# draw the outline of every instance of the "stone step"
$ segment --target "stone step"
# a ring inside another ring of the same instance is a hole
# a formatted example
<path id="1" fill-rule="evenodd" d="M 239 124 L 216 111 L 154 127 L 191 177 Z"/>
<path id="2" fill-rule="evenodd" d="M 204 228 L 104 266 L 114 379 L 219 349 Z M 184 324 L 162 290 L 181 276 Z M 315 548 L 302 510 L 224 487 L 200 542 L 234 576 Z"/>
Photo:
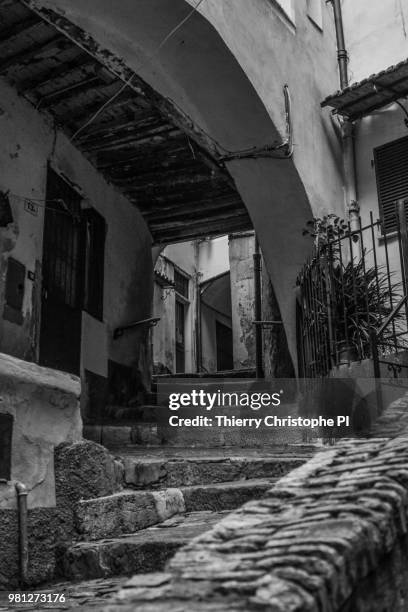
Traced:
<path id="1" fill-rule="evenodd" d="M 146 458 L 132 452 L 131 448 L 125 450 L 117 448 L 111 450 L 112 454 L 117 455 L 124 467 L 124 478 L 127 487 L 142 488 L 150 488 L 179 487 L 197 485 L 213 484 L 231 481 L 239 481 L 257 478 L 278 478 L 283 476 L 293 469 L 300 466 L 310 455 L 302 456 L 286 455 L 254 457 L 244 455 L 233 457 L 217 456 L 189 457 L 187 452 L 185 457 L 178 457 Z"/>
<path id="2" fill-rule="evenodd" d="M 303 433 L 300 428 L 290 427 L 262 427 L 258 429 L 247 427 L 176 427 L 154 422 L 132 423 L 112 425 L 84 425 L 83 432 L 84 438 L 94 441 L 105 446 L 109 449 L 119 446 L 138 444 L 145 447 L 160 447 L 165 446 L 169 448 L 178 447 L 183 448 L 187 447 L 216 448 L 226 447 L 245 448 L 273 448 L 279 445 L 286 445 L 303 444 Z"/>
<path id="3" fill-rule="evenodd" d="M 175 515 L 195 511 L 219 511 L 235 509 L 247 501 L 261 497 L 272 486 L 276 479 L 252 479 L 252 480 L 194 486 L 178 488 L 170 488 L 158 491 L 139 491 L 127 490 L 109 496 L 86 500 L 79 502 L 76 511 L 77 528 L 82 538 L 88 541 L 92 541 L 120 536 L 138 531 L 162 522 Z"/>
<path id="4" fill-rule="evenodd" d="M 188 514 L 171 518 L 157 526 L 148 528 L 135 533 L 117 538 L 105 539 L 92 542 L 80 542 L 70 547 L 66 552 L 62 561 L 61 569 L 66 579 L 80 581 L 123 575 L 128 576 L 134 573 L 148 573 L 162 570 L 167 562 L 181 546 L 186 544 L 195 537 L 207 531 L 224 516 L 227 512 L 193 512 Z"/>

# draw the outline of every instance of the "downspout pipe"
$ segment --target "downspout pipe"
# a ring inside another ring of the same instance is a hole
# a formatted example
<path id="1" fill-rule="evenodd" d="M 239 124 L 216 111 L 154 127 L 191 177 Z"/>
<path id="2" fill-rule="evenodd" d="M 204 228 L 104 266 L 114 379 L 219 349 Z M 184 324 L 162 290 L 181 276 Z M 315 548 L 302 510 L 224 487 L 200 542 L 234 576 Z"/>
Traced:
<path id="1" fill-rule="evenodd" d="M 17 495 L 18 513 L 19 543 L 19 560 L 20 582 L 20 586 L 24 586 L 28 584 L 28 563 L 29 557 L 28 534 L 28 510 L 27 501 L 28 491 L 26 486 L 20 482 L 16 482 L 15 487 Z"/>
<path id="2" fill-rule="evenodd" d="M 343 145 L 343 161 L 345 177 L 346 197 L 346 207 L 352 230 L 357 230 L 359 226 L 359 211 L 357 187 L 355 152 L 355 128 L 354 123 L 346 119 L 341 122 Z M 337 45 L 337 51 L 340 79 L 340 87 L 343 90 L 349 86 L 348 67 L 348 54 L 345 43 L 344 29 L 341 2 L 341 0 L 328 0 L 333 6 Z"/>
<path id="3" fill-rule="evenodd" d="M 337 44 L 337 53 L 340 76 L 340 85 L 342 90 L 349 86 L 348 72 L 348 54 L 346 49 L 344 33 L 343 21 L 341 4 L 341 0 L 330 0 L 333 6 Z"/>
<path id="4" fill-rule="evenodd" d="M 255 236 L 255 247 L 253 256 L 254 272 L 254 312 L 256 324 L 255 325 L 255 354 L 256 374 L 256 378 L 264 378 L 263 359 L 263 334 L 261 322 L 262 316 L 261 274 L 262 270 L 261 255 L 259 243 L 257 236 Z"/>

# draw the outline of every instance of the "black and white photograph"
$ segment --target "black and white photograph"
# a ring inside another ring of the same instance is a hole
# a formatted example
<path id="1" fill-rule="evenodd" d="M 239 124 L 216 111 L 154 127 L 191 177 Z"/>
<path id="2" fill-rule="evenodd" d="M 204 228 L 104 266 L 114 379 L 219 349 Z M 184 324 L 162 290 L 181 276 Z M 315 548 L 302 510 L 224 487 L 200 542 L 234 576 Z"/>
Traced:
<path id="1" fill-rule="evenodd" d="M 167 612 L 408 612 L 408 0 L 0 0 L 0 611 Z"/>

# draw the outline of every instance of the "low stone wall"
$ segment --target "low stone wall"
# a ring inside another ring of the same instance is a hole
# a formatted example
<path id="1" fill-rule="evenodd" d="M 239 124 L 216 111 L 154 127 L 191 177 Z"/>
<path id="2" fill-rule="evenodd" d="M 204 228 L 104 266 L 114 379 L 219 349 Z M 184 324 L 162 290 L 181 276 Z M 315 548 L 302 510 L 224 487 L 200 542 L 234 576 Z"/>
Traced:
<path id="1" fill-rule="evenodd" d="M 221 521 L 218 525 L 178 552 L 169 565 L 167 573 L 135 576 L 105 610 L 138 610 L 142 612 L 166 612 L 183 610 L 229 612 L 260 610 L 279 612 L 404 612 L 408 609 L 408 564 L 407 549 L 408 485 L 408 399 L 404 397 L 394 404 L 387 413 L 390 422 L 399 425 L 398 437 L 343 440 L 284 477 L 261 499 L 247 504 Z"/>

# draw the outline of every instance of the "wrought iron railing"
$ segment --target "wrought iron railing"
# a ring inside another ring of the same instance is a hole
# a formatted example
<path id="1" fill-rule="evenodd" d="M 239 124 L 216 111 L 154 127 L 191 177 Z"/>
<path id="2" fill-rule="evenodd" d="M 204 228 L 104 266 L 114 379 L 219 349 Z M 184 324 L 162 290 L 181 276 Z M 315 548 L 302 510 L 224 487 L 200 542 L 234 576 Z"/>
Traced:
<path id="1" fill-rule="evenodd" d="M 352 227 L 350 223 L 342 225 L 336 223 L 324 237 L 318 235 L 313 256 L 307 261 L 297 279 L 298 351 L 300 376 L 306 378 L 325 377 L 336 366 L 373 357 L 375 368 L 375 376 L 380 377 L 381 364 L 394 372 L 408 367 L 400 357 L 408 349 L 408 306 L 406 297 L 408 284 L 408 240 L 406 216 L 406 201 L 396 204 L 397 232 L 392 235 L 386 233 L 380 220 L 374 220 L 372 212 L 366 225 L 359 217 Z"/>

